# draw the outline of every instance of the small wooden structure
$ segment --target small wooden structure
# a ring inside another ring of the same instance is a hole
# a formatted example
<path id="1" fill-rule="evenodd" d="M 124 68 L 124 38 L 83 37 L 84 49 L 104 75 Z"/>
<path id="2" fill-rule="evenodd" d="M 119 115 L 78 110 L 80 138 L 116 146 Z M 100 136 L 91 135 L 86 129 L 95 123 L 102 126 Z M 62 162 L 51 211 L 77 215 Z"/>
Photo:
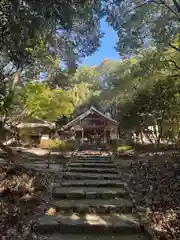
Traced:
<path id="1" fill-rule="evenodd" d="M 79 140 L 82 143 L 86 142 L 91 144 L 92 143 L 96 144 L 103 143 L 107 143 L 111 141 L 109 140 L 116 140 L 117 138 L 117 121 L 116 121 L 106 114 L 103 113 L 99 111 L 94 107 L 91 107 L 91 108 L 75 119 L 70 122 L 60 130 L 68 132 L 67 131 L 71 132 L 74 137 L 75 140 Z"/>
<path id="2" fill-rule="evenodd" d="M 27 120 L 29 121 L 25 121 L 17 125 L 18 130 L 20 139 L 25 143 L 40 144 L 41 140 L 41 138 L 45 135 L 49 138 L 54 131 L 55 129 L 55 123 L 50 123 L 41 119 L 35 117 L 33 118 Z"/>

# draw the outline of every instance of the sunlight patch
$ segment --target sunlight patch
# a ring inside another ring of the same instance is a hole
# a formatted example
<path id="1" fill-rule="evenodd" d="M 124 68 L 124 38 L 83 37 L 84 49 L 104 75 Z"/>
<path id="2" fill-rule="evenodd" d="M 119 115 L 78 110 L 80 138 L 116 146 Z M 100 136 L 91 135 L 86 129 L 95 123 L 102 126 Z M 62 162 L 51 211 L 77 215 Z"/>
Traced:
<path id="1" fill-rule="evenodd" d="M 94 224 L 95 225 L 96 224 L 107 225 L 107 222 L 99 216 L 95 214 L 86 214 L 85 217 L 85 221 L 86 219 L 87 223 L 93 225 Z"/>
<path id="2" fill-rule="evenodd" d="M 70 218 L 72 220 L 79 220 L 81 218 L 76 214 L 75 213 L 71 215 Z"/>

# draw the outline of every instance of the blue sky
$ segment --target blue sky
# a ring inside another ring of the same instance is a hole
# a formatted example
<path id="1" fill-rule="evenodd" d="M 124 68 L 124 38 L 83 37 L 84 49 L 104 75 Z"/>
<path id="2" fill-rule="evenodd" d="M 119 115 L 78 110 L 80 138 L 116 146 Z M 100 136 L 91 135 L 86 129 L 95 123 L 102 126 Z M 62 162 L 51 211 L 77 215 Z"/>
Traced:
<path id="1" fill-rule="evenodd" d="M 102 30 L 105 34 L 103 38 L 101 40 L 101 46 L 92 56 L 86 57 L 86 58 L 82 60 L 82 65 L 84 65 L 91 66 L 100 64 L 103 60 L 109 58 L 109 59 L 113 59 L 115 60 L 120 59 L 120 57 L 114 48 L 116 44 L 117 40 L 117 35 L 115 31 L 103 20 L 101 23 L 101 28 Z"/>
<path id="2" fill-rule="evenodd" d="M 121 58 L 114 48 L 118 39 L 116 32 L 103 20 L 101 22 L 101 29 L 104 33 L 104 36 L 101 40 L 101 47 L 91 56 L 82 59 L 82 64 L 81 62 L 80 66 L 84 65 L 89 66 L 93 66 L 98 65 L 104 60 L 108 58 L 109 59 L 116 60 Z M 43 72 L 41 77 L 41 81 L 42 80 L 46 79 L 47 75 L 47 72 Z M 66 66 L 61 61 L 61 66 L 62 68 Z"/>

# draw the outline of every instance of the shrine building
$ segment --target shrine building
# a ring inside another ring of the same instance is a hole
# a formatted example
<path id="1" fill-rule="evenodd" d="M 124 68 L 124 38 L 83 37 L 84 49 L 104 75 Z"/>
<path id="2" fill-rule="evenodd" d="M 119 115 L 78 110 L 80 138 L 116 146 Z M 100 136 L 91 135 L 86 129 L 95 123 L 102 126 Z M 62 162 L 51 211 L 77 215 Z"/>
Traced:
<path id="1" fill-rule="evenodd" d="M 91 108 L 70 122 L 62 128 L 63 132 L 66 132 L 71 133 L 72 138 L 79 141 L 81 143 L 86 143 L 84 142 L 91 144 L 91 143 L 95 144 L 104 143 L 108 143 L 112 140 L 116 140 L 117 138 L 117 121 L 113 119 L 107 114 L 105 114 L 99 111 L 94 107 L 91 107 Z"/>

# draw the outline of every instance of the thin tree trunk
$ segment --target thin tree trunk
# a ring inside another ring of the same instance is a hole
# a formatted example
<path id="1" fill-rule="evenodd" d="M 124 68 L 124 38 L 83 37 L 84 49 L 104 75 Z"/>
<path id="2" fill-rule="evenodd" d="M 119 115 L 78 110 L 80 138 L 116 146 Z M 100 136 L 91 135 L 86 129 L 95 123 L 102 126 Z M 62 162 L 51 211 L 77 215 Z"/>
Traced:
<path id="1" fill-rule="evenodd" d="M 153 139 L 151 139 L 150 134 L 149 134 L 146 132 L 144 132 L 144 134 L 151 144 L 155 144 L 154 143 Z M 151 135 L 152 135 L 152 134 L 151 133 Z"/>

